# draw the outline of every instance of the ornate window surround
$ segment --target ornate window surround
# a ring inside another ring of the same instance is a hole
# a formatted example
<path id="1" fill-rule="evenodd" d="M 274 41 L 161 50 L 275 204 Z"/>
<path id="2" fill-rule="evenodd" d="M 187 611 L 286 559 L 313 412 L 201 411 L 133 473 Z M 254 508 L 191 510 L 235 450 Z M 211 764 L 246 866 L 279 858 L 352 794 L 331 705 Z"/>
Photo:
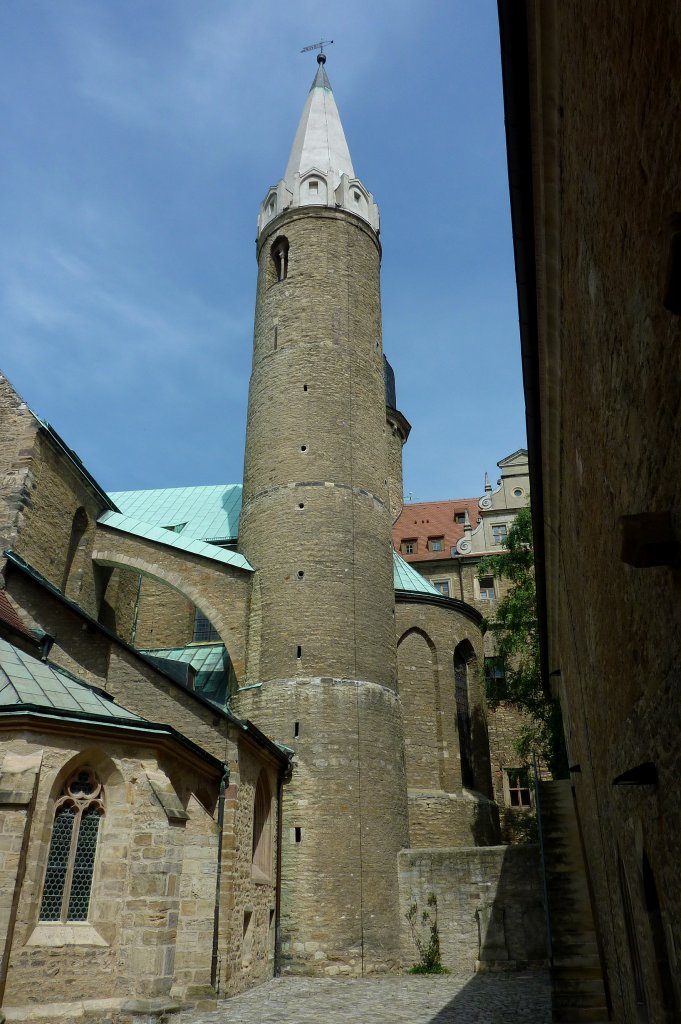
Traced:
<path id="1" fill-rule="evenodd" d="M 93 878 L 98 844 L 100 820 L 105 812 L 104 789 L 95 772 L 90 766 L 80 765 L 68 776 L 55 803 L 47 865 L 42 889 L 38 929 L 54 924 L 77 927 L 88 922 Z M 65 825 L 57 824 L 63 820 Z"/>

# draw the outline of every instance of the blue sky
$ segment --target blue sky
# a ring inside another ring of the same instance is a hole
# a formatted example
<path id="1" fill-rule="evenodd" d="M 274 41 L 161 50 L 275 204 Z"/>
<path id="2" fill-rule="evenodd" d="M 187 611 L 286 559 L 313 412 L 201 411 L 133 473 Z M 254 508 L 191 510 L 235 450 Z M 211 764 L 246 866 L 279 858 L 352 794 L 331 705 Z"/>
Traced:
<path id="1" fill-rule="evenodd" d="M 495 478 L 497 460 L 526 444 L 505 155 L 496 4 L 491 0 L 355 2 L 330 7 L 306 0 L 288 2 L 212 0 L 8 0 L 0 6 L 0 76 L 4 153 L 0 174 L 1 368 L 34 410 L 50 421 L 107 490 L 241 481 L 256 272 L 254 242 L 258 207 L 268 187 L 282 177 L 298 119 L 317 66 L 313 55 L 298 52 L 322 35 L 335 40 L 326 63 L 356 171 L 381 206 L 383 255 L 382 288 L 384 349 L 396 372 L 398 404 L 414 427 L 405 452 L 405 490 L 415 501 L 481 494 L 485 469 Z"/>

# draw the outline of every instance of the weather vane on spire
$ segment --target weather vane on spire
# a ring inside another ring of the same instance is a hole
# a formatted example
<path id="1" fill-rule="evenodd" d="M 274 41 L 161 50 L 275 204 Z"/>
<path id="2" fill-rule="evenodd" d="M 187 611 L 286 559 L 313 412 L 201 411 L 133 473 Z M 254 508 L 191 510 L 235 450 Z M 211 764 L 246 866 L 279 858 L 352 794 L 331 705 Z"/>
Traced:
<path id="1" fill-rule="evenodd" d="M 306 46 L 300 51 L 303 53 L 318 49 L 320 50 L 320 54 L 317 55 L 317 61 L 321 64 L 325 63 L 326 59 L 324 52 L 324 46 L 327 45 L 333 44 L 334 40 L 321 40 L 320 42 Z"/>

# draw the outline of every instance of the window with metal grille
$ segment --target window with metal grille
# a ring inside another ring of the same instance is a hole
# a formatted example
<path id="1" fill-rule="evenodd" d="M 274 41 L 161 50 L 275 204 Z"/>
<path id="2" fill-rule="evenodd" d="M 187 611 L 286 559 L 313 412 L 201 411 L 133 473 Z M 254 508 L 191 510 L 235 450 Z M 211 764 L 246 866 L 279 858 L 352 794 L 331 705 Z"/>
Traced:
<path id="1" fill-rule="evenodd" d="M 195 612 L 195 618 L 193 634 L 193 642 L 208 642 L 221 640 L 219 634 L 207 617 L 197 608 Z"/>
<path id="2" fill-rule="evenodd" d="M 66 782 L 56 802 L 53 827 L 40 911 L 40 920 L 60 922 L 86 921 L 88 916 L 100 820 L 104 813 L 104 794 L 102 786 L 91 767 L 80 767 Z"/>

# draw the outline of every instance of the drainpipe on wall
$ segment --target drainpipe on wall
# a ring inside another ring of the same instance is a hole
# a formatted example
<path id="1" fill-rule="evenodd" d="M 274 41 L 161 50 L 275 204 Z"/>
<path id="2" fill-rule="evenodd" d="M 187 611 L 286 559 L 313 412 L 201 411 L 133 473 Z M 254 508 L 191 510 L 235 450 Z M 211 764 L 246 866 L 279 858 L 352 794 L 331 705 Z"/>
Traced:
<path id="1" fill-rule="evenodd" d="M 133 613 L 133 617 L 131 633 L 131 644 L 134 645 L 135 643 L 139 612 L 140 601 L 142 582 L 142 576 L 140 572 L 138 579 L 138 584 Z"/>
<path id="2" fill-rule="evenodd" d="M 274 964 L 274 977 L 280 976 L 281 971 L 281 929 L 280 925 L 281 913 L 281 875 L 282 853 L 283 823 L 283 784 L 291 779 L 292 765 L 290 761 L 288 765 L 280 769 L 278 776 L 277 791 L 277 841 L 276 864 L 275 901 L 275 941 Z"/>
<path id="3" fill-rule="evenodd" d="M 223 839 L 225 796 L 225 790 L 229 780 L 229 766 L 224 763 L 222 777 L 220 783 L 218 802 L 218 816 L 217 820 L 218 828 L 217 863 L 213 934 L 211 965 L 211 985 L 219 996 L 218 983 L 218 953 L 220 910 L 221 874 Z"/>

